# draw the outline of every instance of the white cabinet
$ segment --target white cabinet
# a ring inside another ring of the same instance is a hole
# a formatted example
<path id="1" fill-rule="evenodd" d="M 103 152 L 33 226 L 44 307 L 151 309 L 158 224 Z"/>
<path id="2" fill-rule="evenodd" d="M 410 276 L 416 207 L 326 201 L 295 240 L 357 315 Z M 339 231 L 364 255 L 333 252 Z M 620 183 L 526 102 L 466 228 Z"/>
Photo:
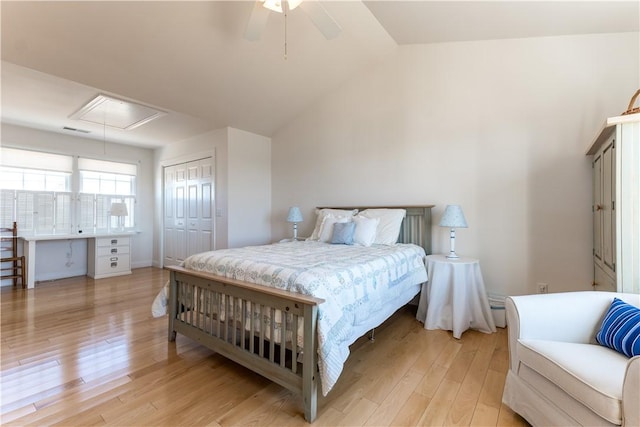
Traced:
<path id="1" fill-rule="evenodd" d="M 87 270 L 90 277 L 97 279 L 122 275 L 131 274 L 130 247 L 130 237 L 116 236 L 110 236 L 108 237 L 98 237 L 89 239 L 88 244 L 88 263 Z"/>
<path id="2" fill-rule="evenodd" d="M 593 234 L 594 284 L 601 290 L 616 290 L 622 292 L 640 292 L 640 114 L 614 117 L 607 120 L 587 151 L 587 155 L 593 156 Z"/>

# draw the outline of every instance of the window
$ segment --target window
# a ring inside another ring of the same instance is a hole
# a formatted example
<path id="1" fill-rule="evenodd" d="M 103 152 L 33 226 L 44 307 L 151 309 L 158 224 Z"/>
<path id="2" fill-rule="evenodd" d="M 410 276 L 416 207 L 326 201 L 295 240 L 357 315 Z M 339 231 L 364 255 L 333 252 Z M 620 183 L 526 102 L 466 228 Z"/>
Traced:
<path id="1" fill-rule="evenodd" d="M 78 161 L 78 168 L 80 172 L 80 193 L 87 193 L 123 195 L 129 196 L 135 194 L 135 180 L 137 173 L 137 168 L 135 164 L 122 163 L 98 160 L 94 159 L 80 158 Z"/>
<path id="2" fill-rule="evenodd" d="M 0 188 L 2 204 L 0 217 L 3 226 L 7 226 L 15 220 L 21 233 L 38 233 L 43 234 L 70 233 L 72 229 L 72 198 L 71 187 L 73 167 L 73 157 L 71 156 L 7 148 L 3 148 L 0 169 Z"/>
<path id="3" fill-rule="evenodd" d="M 86 232 L 107 232 L 121 228 L 132 229 L 135 225 L 135 201 L 137 168 L 135 164 L 114 162 L 92 159 L 79 158 L 75 168 L 73 156 L 62 155 L 2 147 L 0 161 L 0 220 L 3 227 L 17 220 L 20 233 L 55 234 L 65 234 L 82 230 Z M 127 207 L 127 216 L 119 217 L 111 215 L 111 203 L 125 203 Z M 75 173 L 78 177 L 78 189 L 73 189 Z"/>
<path id="4" fill-rule="evenodd" d="M 71 191 L 71 180 L 73 168 L 73 160 L 72 156 L 54 154 L 7 148 L 2 148 L 2 157 L 0 167 L 0 189 L 47 191 Z"/>
<path id="5" fill-rule="evenodd" d="M 80 180 L 79 203 L 80 206 L 79 223 L 80 229 L 93 229 L 98 232 L 104 232 L 121 228 L 130 229 L 134 227 L 137 166 L 133 164 L 114 162 L 84 158 L 78 158 L 78 165 Z M 127 215 L 122 217 L 111 215 L 111 208 L 113 203 L 125 203 L 127 207 Z"/>
<path id="6" fill-rule="evenodd" d="M 23 190 L 69 191 L 71 187 L 71 172 L 63 172 L 7 167 L 2 166 L 0 169 L 0 188 L 4 189 Z"/>

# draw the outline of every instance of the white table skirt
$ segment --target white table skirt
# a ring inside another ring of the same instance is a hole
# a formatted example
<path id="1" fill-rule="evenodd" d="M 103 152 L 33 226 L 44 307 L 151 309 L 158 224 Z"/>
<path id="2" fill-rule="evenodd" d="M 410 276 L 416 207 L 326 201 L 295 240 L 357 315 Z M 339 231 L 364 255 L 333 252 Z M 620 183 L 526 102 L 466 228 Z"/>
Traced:
<path id="1" fill-rule="evenodd" d="M 429 281 L 423 285 L 416 318 L 424 324 L 426 329 L 441 329 L 453 331 L 453 337 L 459 339 L 464 331 L 470 328 L 487 333 L 497 332 L 495 326 L 484 284 L 478 260 L 471 258 L 448 259 L 443 255 L 431 255 L 426 257 L 426 264 Z"/>

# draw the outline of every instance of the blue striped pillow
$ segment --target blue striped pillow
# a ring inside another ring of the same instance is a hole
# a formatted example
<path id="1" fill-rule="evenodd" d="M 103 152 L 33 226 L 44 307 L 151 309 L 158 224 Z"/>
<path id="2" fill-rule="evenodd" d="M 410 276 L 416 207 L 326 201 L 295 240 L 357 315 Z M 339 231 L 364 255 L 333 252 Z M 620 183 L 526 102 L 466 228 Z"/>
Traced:
<path id="1" fill-rule="evenodd" d="M 597 342 L 604 346 L 611 348 L 630 357 L 640 355 L 640 308 L 631 305 L 615 297 L 604 318 L 600 331 L 596 335 Z"/>

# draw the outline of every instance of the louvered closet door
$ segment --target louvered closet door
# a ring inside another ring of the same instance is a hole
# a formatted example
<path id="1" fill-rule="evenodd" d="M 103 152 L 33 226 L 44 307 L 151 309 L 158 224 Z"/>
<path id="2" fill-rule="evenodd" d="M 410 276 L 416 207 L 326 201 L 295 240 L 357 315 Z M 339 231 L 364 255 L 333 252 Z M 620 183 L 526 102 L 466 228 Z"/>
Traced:
<path id="1" fill-rule="evenodd" d="M 200 160 L 173 166 L 165 167 L 164 179 L 165 183 L 164 200 L 164 265 L 176 265 L 183 261 L 188 255 L 213 249 L 213 163 L 211 158 Z"/>

